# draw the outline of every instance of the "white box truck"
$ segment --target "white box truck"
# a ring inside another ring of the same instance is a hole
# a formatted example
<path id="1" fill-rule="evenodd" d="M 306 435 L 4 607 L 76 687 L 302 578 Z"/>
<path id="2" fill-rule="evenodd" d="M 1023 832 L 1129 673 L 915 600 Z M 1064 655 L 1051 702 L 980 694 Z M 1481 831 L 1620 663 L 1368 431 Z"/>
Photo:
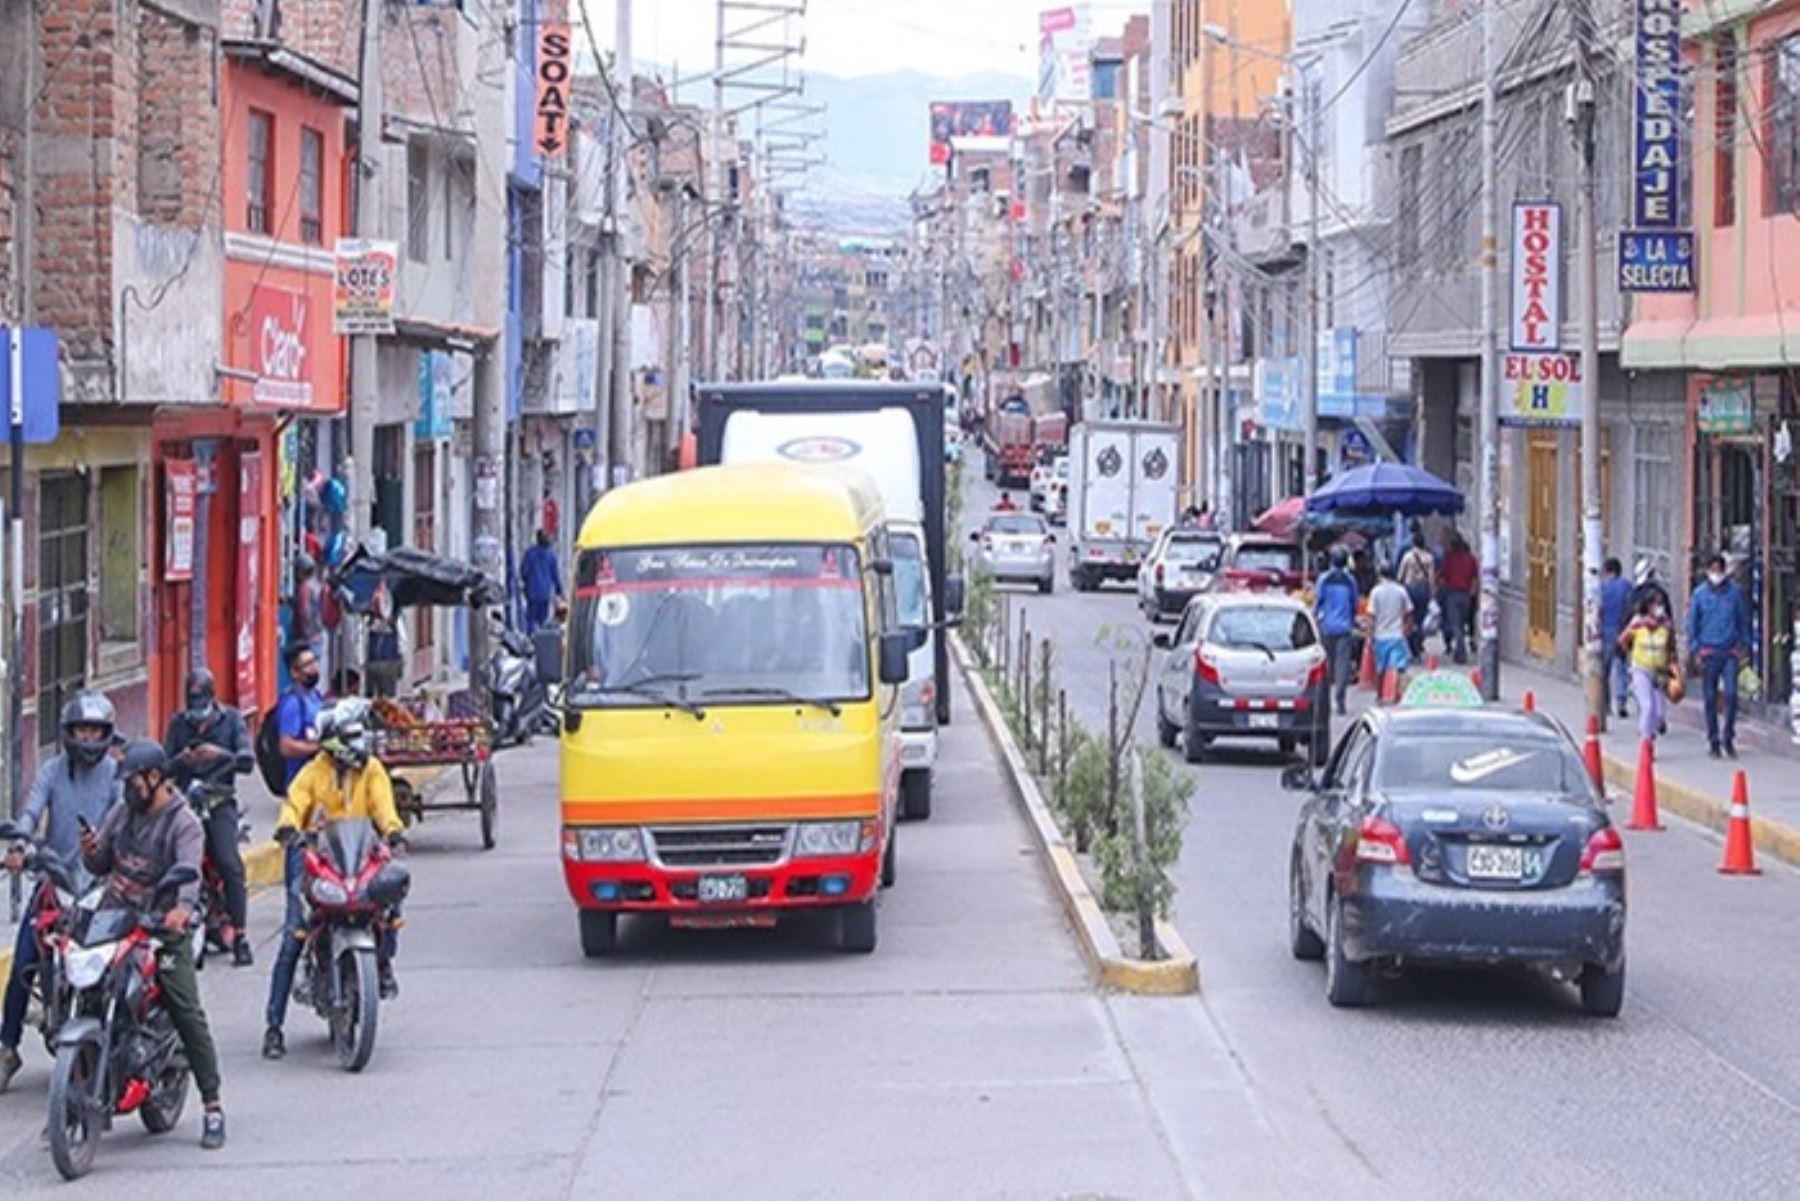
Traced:
<path id="1" fill-rule="evenodd" d="M 860 469 L 872 479 L 881 494 L 886 511 L 898 617 L 902 626 L 923 628 L 924 636 L 909 654 L 909 678 L 899 697 L 902 747 L 901 806 L 903 817 L 927 819 L 931 811 L 932 774 L 937 750 L 936 635 L 933 630 L 932 573 L 929 569 L 921 464 L 912 412 L 897 407 L 858 412 L 823 409 L 805 413 L 732 412 L 725 422 L 720 462 L 725 464 L 763 462 L 797 465 L 828 464 Z"/>
<path id="2" fill-rule="evenodd" d="M 1067 524 L 1071 534 L 1070 583 L 1077 591 L 1091 591 L 1107 580 L 1133 580 L 1158 534 L 1176 523 L 1180 472 L 1180 429 L 1177 425 L 1125 420 L 1094 420 L 1075 425 L 1070 442 Z"/>

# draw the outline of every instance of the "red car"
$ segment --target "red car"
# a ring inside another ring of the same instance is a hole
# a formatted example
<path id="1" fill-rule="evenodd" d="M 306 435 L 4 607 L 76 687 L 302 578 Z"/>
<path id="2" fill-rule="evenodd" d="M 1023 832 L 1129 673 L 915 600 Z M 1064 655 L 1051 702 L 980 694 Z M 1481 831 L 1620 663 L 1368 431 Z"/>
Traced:
<path id="1" fill-rule="evenodd" d="M 1293 593 L 1302 590 L 1304 561 L 1302 547 L 1292 542 L 1266 534 L 1236 534 L 1227 539 L 1215 577 L 1214 590 L 1222 592 L 1270 592 Z"/>

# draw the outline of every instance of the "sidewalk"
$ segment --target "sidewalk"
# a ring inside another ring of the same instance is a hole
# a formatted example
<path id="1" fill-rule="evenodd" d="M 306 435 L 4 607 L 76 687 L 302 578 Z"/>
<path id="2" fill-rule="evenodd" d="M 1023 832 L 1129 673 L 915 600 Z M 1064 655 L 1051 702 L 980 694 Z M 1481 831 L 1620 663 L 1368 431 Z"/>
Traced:
<path id="1" fill-rule="evenodd" d="M 1800 867 L 1800 772 L 1793 757 L 1739 740 L 1739 759 L 1710 760 L 1704 733 L 1682 719 L 1684 709 L 1697 718 L 1702 711 L 1699 695 L 1691 693 L 1669 717 L 1669 733 L 1658 741 L 1655 758 L 1660 809 L 1721 831 L 1725 828 L 1734 774 L 1741 769 L 1746 773 L 1757 850 Z M 1582 685 L 1512 662 L 1503 664 L 1501 679 L 1503 699 L 1518 704 L 1527 690 L 1533 693 L 1537 708 L 1559 719 L 1579 744 L 1586 735 L 1586 703 Z M 1636 719 L 1610 718 L 1602 743 L 1608 782 L 1629 801 L 1634 787 L 1639 750 Z"/>

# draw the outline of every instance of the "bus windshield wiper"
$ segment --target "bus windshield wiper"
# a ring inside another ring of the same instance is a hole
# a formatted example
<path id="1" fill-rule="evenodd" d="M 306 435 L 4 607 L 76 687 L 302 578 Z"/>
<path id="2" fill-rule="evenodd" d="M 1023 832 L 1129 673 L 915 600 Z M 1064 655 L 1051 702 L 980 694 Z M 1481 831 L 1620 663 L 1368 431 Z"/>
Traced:
<path id="1" fill-rule="evenodd" d="M 705 690 L 702 695 L 712 697 L 732 696 L 753 697 L 765 697 L 792 701 L 822 709 L 834 717 L 841 715 L 841 706 L 832 700 L 799 695 L 791 690 L 775 686 L 742 686 L 740 687 L 718 688 Z"/>
<path id="2" fill-rule="evenodd" d="M 704 719 L 705 714 L 701 706 L 677 695 L 659 689 L 653 686 L 662 683 L 679 683 L 698 678 L 698 673 L 666 673 L 643 677 L 633 681 L 599 686 L 585 691 L 590 694 L 600 696 L 625 694 L 645 698 L 664 706 L 681 710 L 698 720 Z"/>

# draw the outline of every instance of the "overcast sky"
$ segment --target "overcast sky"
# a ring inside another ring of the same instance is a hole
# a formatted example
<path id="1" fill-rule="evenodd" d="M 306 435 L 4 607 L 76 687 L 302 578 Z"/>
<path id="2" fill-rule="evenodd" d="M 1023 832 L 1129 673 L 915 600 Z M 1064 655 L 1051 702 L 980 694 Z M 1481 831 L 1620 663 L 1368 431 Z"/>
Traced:
<path id="1" fill-rule="evenodd" d="M 1054 0 L 809 0 L 806 17 L 798 23 L 806 38 L 805 68 L 844 77 L 908 69 L 949 77 L 993 69 L 1035 79 L 1038 11 L 1059 6 Z M 715 0 L 634 0 L 634 56 L 657 63 L 679 63 L 682 75 L 711 67 L 717 19 Z M 1148 12 L 1150 3 L 1104 2 L 1088 4 L 1095 35 L 1116 34 L 1132 11 Z M 585 0 L 601 46 L 612 47 L 616 0 Z M 751 15 L 737 12 L 730 19 L 741 24 Z"/>

